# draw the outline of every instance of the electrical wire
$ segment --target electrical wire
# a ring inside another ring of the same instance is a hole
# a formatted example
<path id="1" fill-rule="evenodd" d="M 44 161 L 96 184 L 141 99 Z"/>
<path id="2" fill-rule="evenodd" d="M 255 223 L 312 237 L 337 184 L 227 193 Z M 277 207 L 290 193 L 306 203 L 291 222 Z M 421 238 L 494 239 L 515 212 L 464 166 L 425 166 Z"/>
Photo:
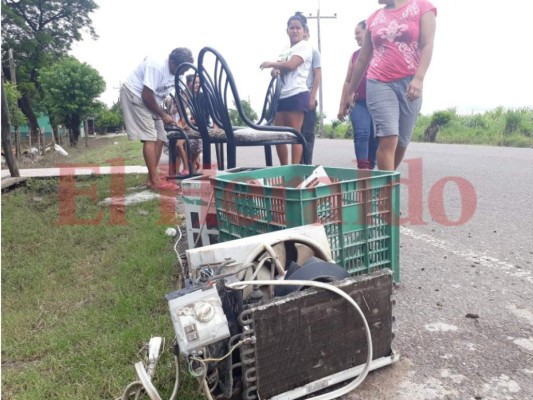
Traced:
<path id="1" fill-rule="evenodd" d="M 325 261 L 334 263 L 330 253 L 319 243 L 313 239 L 299 234 L 294 234 L 282 240 L 274 240 L 269 243 L 259 243 L 249 254 L 242 264 L 247 265 L 254 262 L 263 252 L 267 252 L 272 258 L 274 262 L 276 270 L 281 278 L 286 274 L 285 268 L 281 265 L 278 257 L 273 248 L 276 244 L 287 241 L 290 241 L 303 244 L 312 249 L 317 257 Z M 272 285 L 269 289 L 269 292 L 273 298 L 273 288 Z M 270 270 L 274 272 L 274 269 Z M 273 278 L 272 274 L 270 278 Z"/>
<path id="2" fill-rule="evenodd" d="M 231 355 L 234 350 L 242 345 L 251 341 L 251 338 L 247 338 L 240 341 L 231 347 L 229 351 L 223 357 L 217 358 L 204 358 L 190 357 L 190 359 L 197 361 L 201 363 L 210 362 L 219 362 Z"/>
<path id="3" fill-rule="evenodd" d="M 241 340 L 231 347 L 227 353 L 223 356 L 218 358 L 207 358 L 189 357 L 189 371 L 192 376 L 196 377 L 208 399 L 212 399 L 210 392 L 209 386 L 206 381 L 207 367 L 206 362 L 218 362 L 222 361 L 232 354 L 234 350 L 246 343 L 247 343 L 253 340 L 252 338 L 247 338 Z M 199 373 L 197 368 L 196 371 L 193 366 L 193 362 L 198 362 L 201 367 Z"/>
<path id="4" fill-rule="evenodd" d="M 349 384 L 341 388 L 328 393 L 308 398 L 310 400 L 328 400 L 337 398 L 357 388 L 365 379 L 370 369 L 373 357 L 371 332 L 368 323 L 364 314 L 357 303 L 346 293 L 334 286 L 326 283 L 316 281 L 296 280 L 257 280 L 255 281 L 245 281 L 229 283 L 225 286 L 235 289 L 241 289 L 245 286 L 253 285 L 260 286 L 270 285 L 277 286 L 309 286 L 328 290 L 334 292 L 348 301 L 356 310 L 363 322 L 367 341 L 367 359 L 363 369 L 359 375 Z"/>
<path id="5" fill-rule="evenodd" d="M 151 382 L 155 372 L 156 365 L 164 350 L 164 345 L 165 341 L 163 337 L 152 337 L 149 343 L 142 348 L 139 353 L 147 351 L 148 354 L 144 362 L 140 361 L 135 364 L 135 367 L 139 380 L 130 383 L 124 390 L 120 400 L 129 400 L 134 395 L 134 400 L 138 400 L 143 390 L 152 400 L 162 400 L 157 390 Z M 171 400 L 175 400 L 179 387 L 179 361 L 178 356 L 174 354 L 175 369 L 176 373 L 174 387 L 170 399 Z"/>
<path id="6" fill-rule="evenodd" d="M 187 278 L 189 278 L 188 274 L 183 263 L 182 257 L 184 257 L 183 255 L 179 253 L 178 246 L 184 236 L 182 230 L 182 226 L 178 225 L 176 225 L 178 229 L 179 235 L 178 239 L 176 240 L 174 245 L 173 248 L 177 258 L 179 265 L 180 271 L 182 278 L 183 282 L 186 282 Z"/>
<path id="7" fill-rule="evenodd" d="M 209 277 L 209 281 L 213 281 L 221 279 L 226 277 L 240 274 L 243 271 L 255 266 L 255 263 L 247 263 L 249 264 L 242 265 L 237 271 L 220 274 Z"/>
<path id="8" fill-rule="evenodd" d="M 179 234 L 179 238 L 175 241 L 174 248 L 174 252 L 176 253 L 178 260 L 180 257 L 180 255 L 178 250 L 177 247 L 183 237 L 183 234 L 181 230 L 181 226 L 177 225 L 176 225 L 178 229 Z"/>
<path id="9" fill-rule="evenodd" d="M 271 245 L 267 243 L 263 243 L 262 245 L 267 252 L 269 253 L 277 271 L 280 276 L 284 276 L 286 272 L 284 267 L 281 263 L 278 256 Z"/>
<path id="10" fill-rule="evenodd" d="M 135 368 L 138 376 L 143 386 L 146 393 L 151 400 L 162 400 L 156 388 L 152 383 L 150 378 L 144 367 L 143 363 L 140 361 L 135 364 Z"/>
<path id="11" fill-rule="evenodd" d="M 169 400 L 173 400 L 176 398 L 179 388 L 179 373 L 180 369 L 179 364 L 179 359 L 177 355 L 174 355 L 175 369 L 176 373 L 175 374 L 175 382 L 174 386 L 173 391 Z"/>
<path id="12" fill-rule="evenodd" d="M 135 399 L 139 398 L 140 393 L 144 388 L 141 381 L 135 381 L 128 384 L 128 385 L 124 390 L 122 395 L 120 399 L 123 400 L 127 400 L 129 399 L 131 395 L 135 394 Z"/>
<path id="13" fill-rule="evenodd" d="M 139 380 L 130 383 L 124 390 L 120 400 L 129 400 L 132 395 L 135 395 L 135 399 L 138 399 L 143 389 L 151 400 L 162 400 L 156 388 L 151 382 L 151 377 L 144 367 L 143 362 L 136 362 L 135 367 Z M 169 400 L 175 400 L 179 389 L 179 360 L 178 356 L 174 355 L 175 371 L 175 381 L 172 393 Z"/>
<path id="14" fill-rule="evenodd" d="M 266 261 L 270 261 L 272 259 L 271 255 L 270 257 L 266 257 L 263 259 L 259 261 L 255 270 L 249 280 L 255 280 L 260 271 L 265 264 Z M 269 275 L 271 275 L 273 271 L 273 269 L 269 269 Z"/>

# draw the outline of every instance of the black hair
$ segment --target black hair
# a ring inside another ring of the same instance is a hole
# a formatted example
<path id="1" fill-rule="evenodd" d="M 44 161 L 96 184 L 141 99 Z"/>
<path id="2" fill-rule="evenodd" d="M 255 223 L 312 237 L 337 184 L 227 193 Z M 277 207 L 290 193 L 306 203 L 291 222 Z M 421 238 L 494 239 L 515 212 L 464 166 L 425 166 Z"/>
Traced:
<path id="1" fill-rule="evenodd" d="M 305 30 L 306 27 L 307 29 L 307 19 L 303 13 L 299 11 L 296 11 L 294 15 L 289 18 L 287 22 L 287 26 L 289 26 L 291 21 L 296 20 L 300 21 Z"/>
<path id="2" fill-rule="evenodd" d="M 183 47 L 179 47 L 181 48 L 176 48 L 170 53 L 169 58 L 170 59 L 174 61 L 177 66 L 185 62 L 194 63 L 194 58 L 190 49 Z"/>
<path id="3" fill-rule="evenodd" d="M 366 20 L 363 20 L 361 21 L 356 25 L 359 26 L 364 30 L 366 30 Z"/>
<path id="4" fill-rule="evenodd" d="M 187 75 L 186 76 L 186 82 L 189 86 L 190 85 L 194 82 L 196 76 L 198 76 L 194 73 L 191 73 Z"/>

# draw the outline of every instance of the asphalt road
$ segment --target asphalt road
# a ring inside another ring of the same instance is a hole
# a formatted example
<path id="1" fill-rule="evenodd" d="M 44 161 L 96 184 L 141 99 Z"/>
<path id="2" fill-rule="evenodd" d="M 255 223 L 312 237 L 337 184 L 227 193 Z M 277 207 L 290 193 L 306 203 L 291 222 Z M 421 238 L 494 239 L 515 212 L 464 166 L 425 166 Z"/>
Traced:
<path id="1" fill-rule="evenodd" d="M 371 373 L 359 388 L 343 398 L 351 400 L 370 399 L 426 400 L 435 399 L 477 399 L 492 400 L 533 399 L 533 213 L 531 207 L 533 199 L 533 149 L 520 149 L 479 146 L 429 144 L 414 143 L 409 146 L 405 161 L 399 169 L 404 183 L 401 187 L 402 226 L 401 231 L 401 282 L 395 289 L 396 306 L 393 312 L 396 318 L 394 348 L 400 355 L 399 362 Z M 354 154 L 352 141 L 316 139 L 314 163 L 328 166 L 354 167 Z M 238 166 L 264 166 L 260 148 L 239 148 Z"/>

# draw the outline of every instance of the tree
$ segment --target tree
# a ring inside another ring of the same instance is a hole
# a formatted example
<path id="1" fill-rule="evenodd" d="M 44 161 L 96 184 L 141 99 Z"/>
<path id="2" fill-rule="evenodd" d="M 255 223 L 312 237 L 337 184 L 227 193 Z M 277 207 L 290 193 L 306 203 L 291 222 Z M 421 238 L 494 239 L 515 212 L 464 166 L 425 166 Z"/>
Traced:
<path id="1" fill-rule="evenodd" d="M 4 89 L 8 107 L 11 125 L 15 126 L 15 127 L 27 124 L 27 119 L 18 106 L 18 100 L 21 96 L 20 92 L 18 91 L 17 87 L 7 80 L 4 84 Z"/>
<path id="2" fill-rule="evenodd" d="M 121 129 L 123 122 L 123 118 L 119 109 L 117 112 L 117 108 L 113 106 L 109 109 L 105 108 L 100 110 L 96 115 L 96 119 L 95 119 L 97 130 L 102 133 L 106 133 L 110 131 L 117 131 Z"/>
<path id="3" fill-rule="evenodd" d="M 99 7 L 94 0 L 2 0 L 2 59 L 5 59 L 8 49 L 12 48 L 17 69 L 17 76 L 18 88 L 22 95 L 19 104 L 22 111 L 27 117 L 32 136 L 36 136 L 39 128 L 36 115 L 39 110 L 39 101 L 43 94 L 39 82 L 39 69 L 56 61 L 60 58 L 67 55 L 74 42 L 82 40 L 82 32 L 87 31 L 93 39 L 97 38 L 89 15 Z"/>
<path id="4" fill-rule="evenodd" d="M 48 68 L 43 68 L 40 72 L 40 79 L 43 90 L 45 94 L 44 98 L 44 102 L 51 116 L 55 121 L 64 123 L 70 130 L 70 140 L 71 146 L 76 146 L 80 133 L 80 125 L 84 118 L 89 115 L 96 105 L 96 100 L 105 89 L 105 82 L 98 72 L 86 63 L 81 63 L 76 59 L 71 57 L 67 57 Z"/>
<path id="5" fill-rule="evenodd" d="M 257 121 L 258 117 L 257 113 L 253 110 L 249 101 L 245 100 L 241 100 L 241 104 L 245 115 L 247 116 L 249 120 L 253 122 Z M 245 125 L 236 109 L 230 109 L 229 112 L 231 121 L 233 126 L 243 126 Z"/>
<path id="6" fill-rule="evenodd" d="M 13 156 L 12 148 L 11 143 L 10 120 L 10 116 L 8 103 L 5 90 L 4 89 L 4 77 L 2 72 L 1 77 L 1 139 L 2 147 L 10 173 L 12 177 L 19 177 L 20 175 L 16 162 Z"/>

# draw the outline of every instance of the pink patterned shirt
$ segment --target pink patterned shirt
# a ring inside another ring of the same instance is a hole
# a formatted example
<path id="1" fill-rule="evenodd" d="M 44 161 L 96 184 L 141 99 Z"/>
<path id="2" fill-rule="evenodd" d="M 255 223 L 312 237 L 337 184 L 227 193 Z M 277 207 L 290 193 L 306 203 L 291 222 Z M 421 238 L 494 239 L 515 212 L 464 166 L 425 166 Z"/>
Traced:
<path id="1" fill-rule="evenodd" d="M 423 14 L 430 11 L 437 13 L 436 7 L 426 0 L 411 0 L 397 10 L 380 9 L 372 14 L 367 20 L 367 28 L 370 32 L 373 46 L 373 54 L 368 71 L 367 78 L 385 82 L 396 81 L 415 74 L 419 66 L 420 58 L 419 42 L 420 38 L 420 21 Z"/>

